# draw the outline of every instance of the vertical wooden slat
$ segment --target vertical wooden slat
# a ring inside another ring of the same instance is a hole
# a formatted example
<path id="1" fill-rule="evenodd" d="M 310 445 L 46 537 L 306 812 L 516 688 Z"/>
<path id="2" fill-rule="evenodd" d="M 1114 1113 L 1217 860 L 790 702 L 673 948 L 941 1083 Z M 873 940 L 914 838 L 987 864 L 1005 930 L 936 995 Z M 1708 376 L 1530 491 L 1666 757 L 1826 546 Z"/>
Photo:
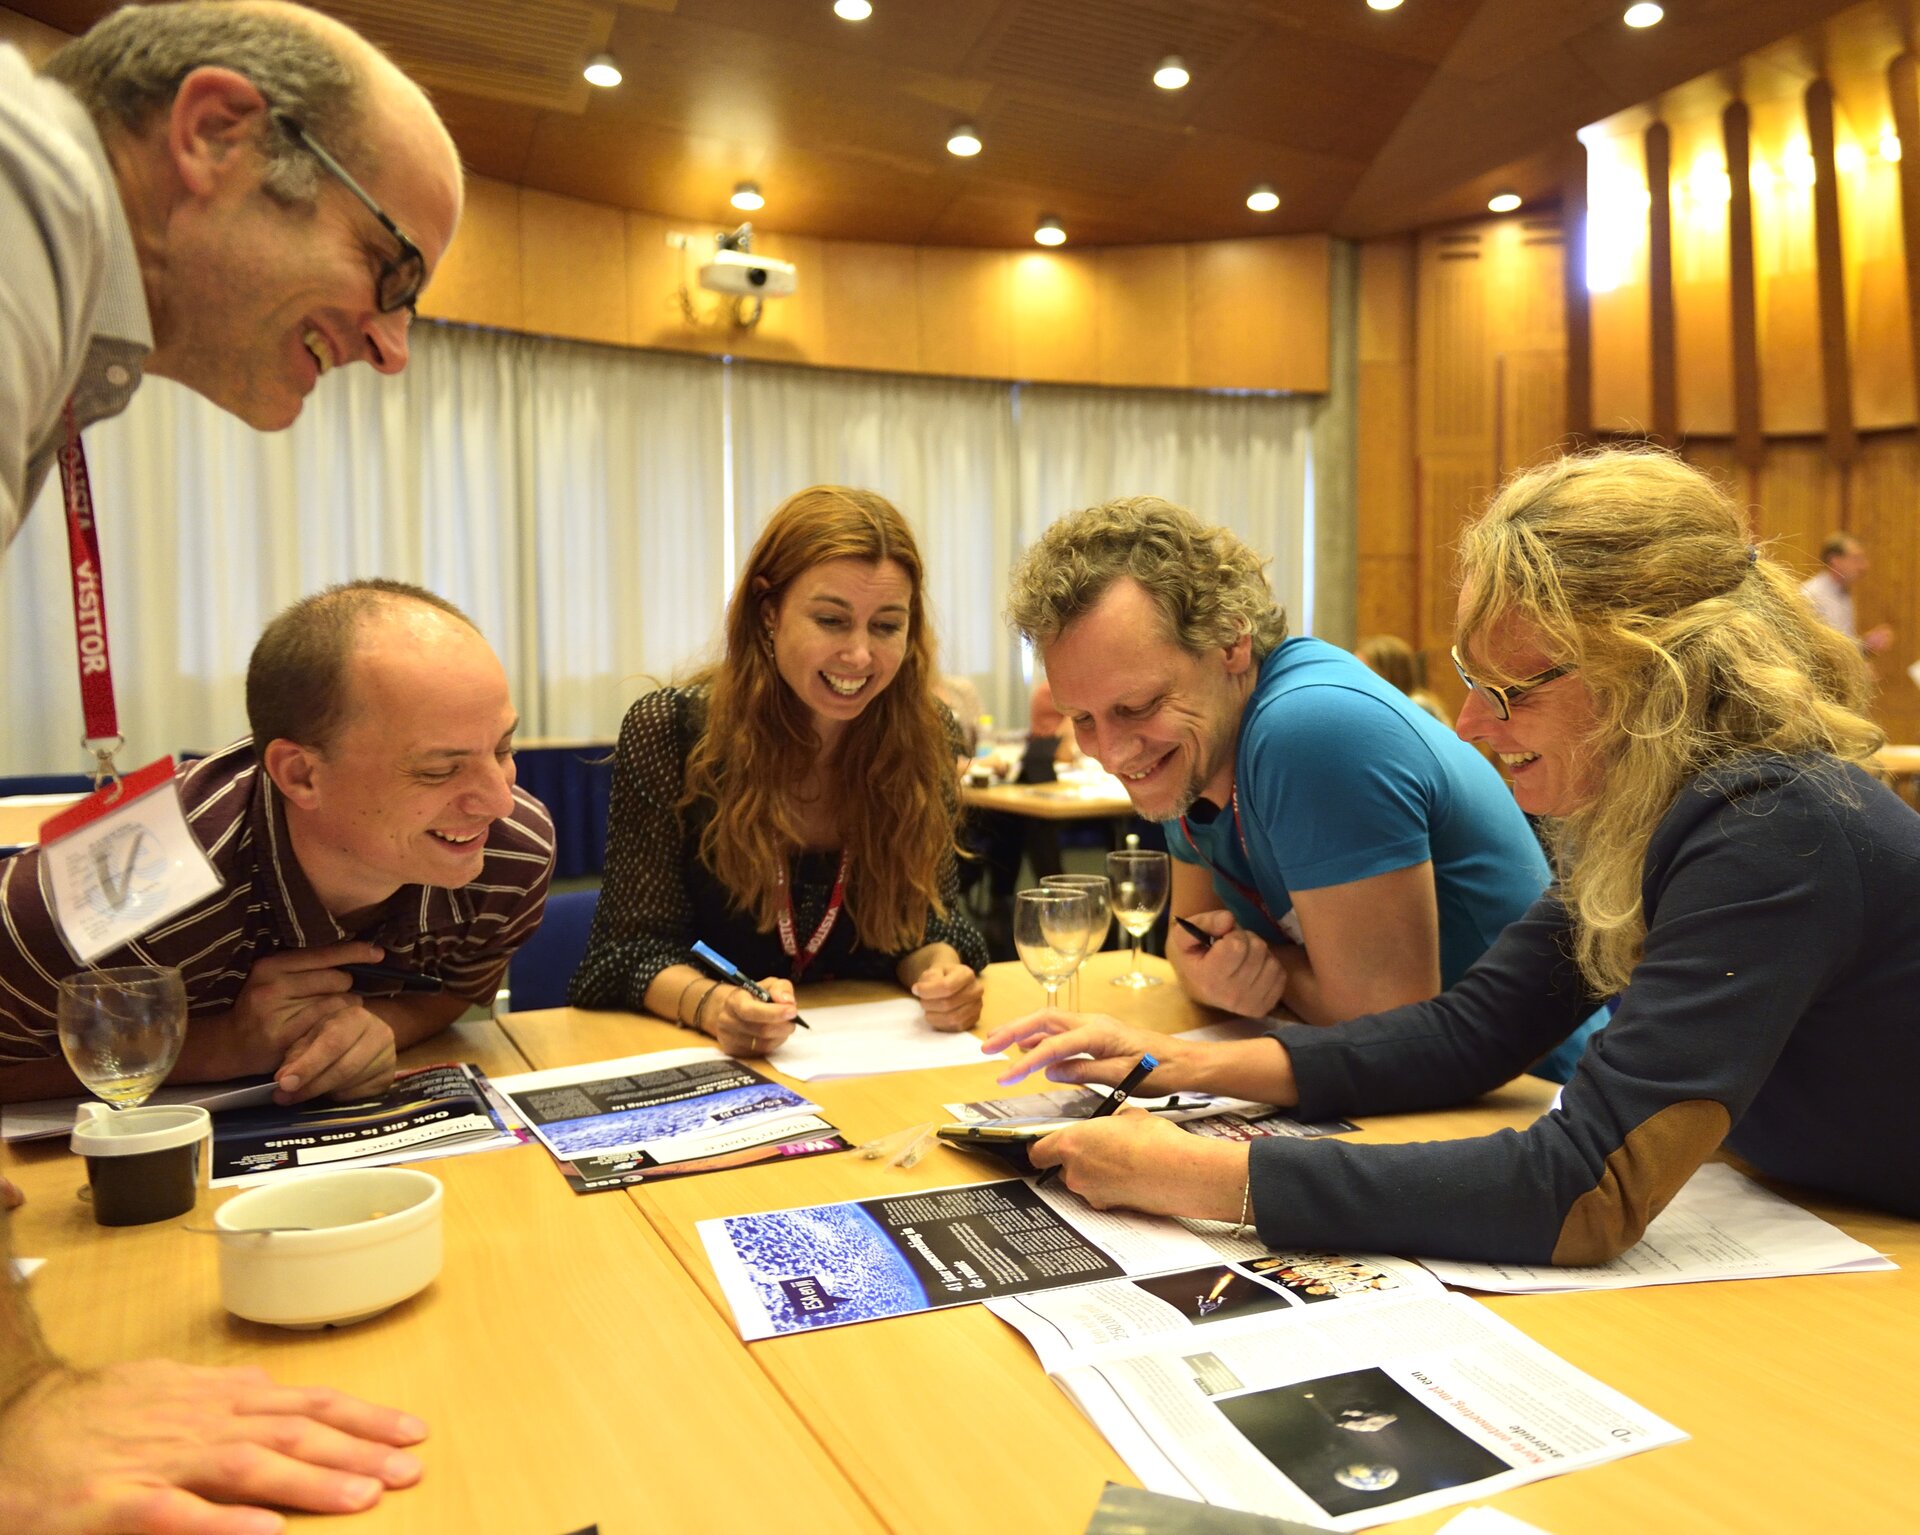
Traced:
<path id="1" fill-rule="evenodd" d="M 1678 437 L 1676 336 L 1671 205 L 1671 137 L 1666 123 L 1655 121 L 1644 133 L 1644 147 L 1649 195 L 1649 298 L 1652 431 L 1658 439 L 1672 445 Z"/>
<path id="2" fill-rule="evenodd" d="M 1587 439 L 1593 431 L 1591 314 L 1587 278 L 1587 197 L 1588 153 L 1584 144 L 1578 144 L 1562 193 L 1565 238 L 1564 283 L 1566 323 L 1566 433 L 1576 441 Z M 1920 331 L 1916 331 L 1916 345 L 1920 345 Z"/>
<path id="3" fill-rule="evenodd" d="M 1750 113 L 1744 101 L 1733 101 L 1722 113 L 1722 127 L 1730 195 L 1728 224 L 1735 442 L 1738 458 L 1751 474 L 1761 470 L 1764 448 L 1761 430 L 1761 384 L 1758 356 L 1753 204 L 1750 180 Z"/>
<path id="4" fill-rule="evenodd" d="M 1823 78 L 1810 83 L 1804 97 L 1810 148 L 1815 167 L 1814 199 L 1816 272 L 1819 304 L 1821 357 L 1827 448 L 1832 464 L 1843 467 L 1851 464 L 1859 451 L 1852 404 L 1852 379 L 1847 328 L 1844 263 L 1835 154 L 1833 90 Z"/>
<path id="5" fill-rule="evenodd" d="M 1907 285 L 1910 350 L 1916 396 L 1920 400 L 1920 63 L 1909 51 L 1892 60 L 1888 70 L 1889 93 L 1902 154 L 1898 163 L 1901 217 Z"/>

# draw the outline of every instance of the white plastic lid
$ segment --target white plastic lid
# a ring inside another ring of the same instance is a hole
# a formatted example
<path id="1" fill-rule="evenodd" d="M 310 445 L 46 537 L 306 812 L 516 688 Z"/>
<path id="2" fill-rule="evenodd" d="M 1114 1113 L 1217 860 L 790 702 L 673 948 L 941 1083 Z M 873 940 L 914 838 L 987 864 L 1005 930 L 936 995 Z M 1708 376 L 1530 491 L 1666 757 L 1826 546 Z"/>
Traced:
<path id="1" fill-rule="evenodd" d="M 211 1133 L 211 1116 L 205 1108 L 188 1105 L 148 1105 L 118 1111 L 98 1102 L 81 1103 L 69 1149 L 86 1157 L 109 1157 L 141 1155 L 195 1142 Z"/>

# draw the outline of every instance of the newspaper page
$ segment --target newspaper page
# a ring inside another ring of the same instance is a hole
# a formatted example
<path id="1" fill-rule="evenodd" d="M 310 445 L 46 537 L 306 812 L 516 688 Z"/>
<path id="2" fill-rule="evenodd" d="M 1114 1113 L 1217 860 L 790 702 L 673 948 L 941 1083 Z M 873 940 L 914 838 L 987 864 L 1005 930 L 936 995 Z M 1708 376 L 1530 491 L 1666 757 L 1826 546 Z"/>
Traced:
<path id="1" fill-rule="evenodd" d="M 1529 1266 L 1421 1260 L 1446 1284 L 1486 1291 L 1519 1293 L 1622 1288 L 1662 1284 L 1895 1269 L 1893 1261 L 1818 1217 L 1767 1190 L 1724 1163 L 1705 1163 L 1697 1170 L 1633 1248 L 1605 1264 L 1580 1267 Z"/>
<path id="2" fill-rule="evenodd" d="M 1193 1266 L 1213 1256 L 1208 1241 L 1177 1222 L 1110 1211 L 1098 1213 L 1063 1188 L 1034 1189 L 1025 1180 L 1011 1179 L 828 1205 L 804 1207 L 702 1221 L 697 1228 L 742 1336 L 747 1341 L 978 1302 L 998 1296 Z"/>
<path id="3" fill-rule="evenodd" d="M 430 1066 L 400 1074 L 381 1099 L 345 1104 L 310 1102 L 284 1107 L 272 1104 L 216 1111 L 212 1115 L 211 1187 L 238 1187 L 271 1180 L 293 1171 L 383 1165 L 520 1145 L 523 1138 L 506 1127 L 491 1107 L 483 1074 L 469 1064 Z"/>
<path id="4" fill-rule="evenodd" d="M 1477 1302 L 1449 1294 L 1411 1294 L 1366 1305 L 1313 1307 L 1265 1314 L 1065 1371 L 1054 1377 L 1149 1489 L 1240 1509 L 1315 1522 L 1343 1532 L 1490 1496 L 1513 1486 L 1683 1440 L 1684 1433 L 1546 1351 Z"/>
<path id="5" fill-rule="evenodd" d="M 846 1150 L 848 1143 L 810 1101 L 718 1050 L 696 1047 L 502 1077 L 494 1084 L 551 1154 L 574 1192 L 589 1193 L 700 1172 Z"/>
<path id="6" fill-rule="evenodd" d="M 1341 1120 L 1307 1125 L 1266 1104 L 1202 1093 L 1183 1093 L 1158 1097 L 1130 1097 L 1128 1106 L 1152 1112 L 1214 1138 L 1248 1140 L 1270 1136 L 1316 1138 L 1353 1132 L 1359 1127 Z M 1111 1090 L 1097 1085 L 1073 1085 L 1021 1096 L 942 1105 L 956 1122 L 969 1124 L 1038 1122 L 1087 1117 L 1103 1103 Z"/>
<path id="7" fill-rule="evenodd" d="M 1261 1252 L 1257 1255 L 1180 1270 L 992 1299 L 986 1308 L 1023 1334 L 1049 1374 L 1130 1352 L 1143 1341 L 1161 1339 L 1184 1346 L 1200 1344 L 1219 1327 L 1268 1313 L 1329 1304 L 1363 1304 L 1414 1293 L 1441 1294 L 1441 1284 L 1416 1263 L 1383 1256 Z"/>

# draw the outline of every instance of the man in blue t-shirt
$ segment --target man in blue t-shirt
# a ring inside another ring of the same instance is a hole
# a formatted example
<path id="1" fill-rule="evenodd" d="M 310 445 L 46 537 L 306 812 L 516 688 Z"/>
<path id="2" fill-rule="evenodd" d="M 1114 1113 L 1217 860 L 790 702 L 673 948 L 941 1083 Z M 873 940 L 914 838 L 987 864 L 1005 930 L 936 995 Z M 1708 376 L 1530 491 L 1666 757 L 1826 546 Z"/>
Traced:
<path id="1" fill-rule="evenodd" d="M 1491 764 L 1349 654 L 1314 638 L 1289 637 L 1257 556 L 1232 535 L 1159 498 L 1137 497 L 1081 511 L 1055 522 L 1023 558 L 1013 577 L 1010 616 L 1040 653 L 1058 704 L 1085 750 L 1122 779 L 1138 812 L 1164 824 L 1175 861 L 1171 908 L 1213 936 L 1209 946 L 1174 928 L 1167 954 L 1194 999 L 1241 1015 L 1262 1016 L 1284 1004 L 1308 1023 L 1330 1024 L 1430 997 L 1454 982 L 1548 884 L 1548 867 L 1521 813 Z"/>

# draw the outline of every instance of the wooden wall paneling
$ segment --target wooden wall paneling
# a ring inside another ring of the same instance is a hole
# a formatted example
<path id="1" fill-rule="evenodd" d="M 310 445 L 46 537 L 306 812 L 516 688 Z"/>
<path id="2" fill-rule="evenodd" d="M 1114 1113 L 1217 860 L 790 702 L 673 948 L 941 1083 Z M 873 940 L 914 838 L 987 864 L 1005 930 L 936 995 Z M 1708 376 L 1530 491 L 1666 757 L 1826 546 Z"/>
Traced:
<path id="1" fill-rule="evenodd" d="M 824 343 L 820 361 L 830 367 L 895 372 L 917 372 L 920 368 L 919 293 L 917 261 L 912 247 L 856 242 L 821 242 Z"/>
<path id="2" fill-rule="evenodd" d="M 1654 437 L 1670 444 L 1678 439 L 1672 210 L 1672 170 L 1671 135 L 1667 124 L 1656 120 L 1644 132 L 1644 148 L 1648 189 L 1648 285 L 1651 428 Z"/>
<path id="3" fill-rule="evenodd" d="M 1562 189 L 1562 213 L 1565 241 L 1563 280 L 1566 333 L 1565 397 L 1567 411 L 1564 430 L 1571 437 L 1585 437 L 1593 431 L 1591 352 L 1591 322 L 1588 287 L 1587 249 L 1588 237 L 1588 154 L 1583 143 L 1571 158 L 1571 168 Z"/>
<path id="4" fill-rule="evenodd" d="M 424 317 L 516 330 L 525 329 L 522 302 L 520 195 L 518 187 L 485 178 L 469 177 L 466 183 L 466 199 L 459 230 L 421 298 L 419 313 Z"/>
<path id="5" fill-rule="evenodd" d="M 1191 379 L 1188 247 L 1180 245 L 1107 247 L 1096 253 L 1096 303 L 1099 382 L 1106 385 L 1185 387 Z M 1242 302 L 1253 307 L 1262 301 L 1246 294 Z"/>
<path id="6" fill-rule="evenodd" d="M 1423 454 L 1418 464 L 1419 510 L 1422 543 L 1419 566 L 1421 604 L 1419 634 L 1409 638 L 1416 648 L 1444 658 L 1451 639 L 1455 606 L 1454 552 L 1460 526 L 1484 506 L 1495 485 L 1489 462 L 1478 455 Z M 1437 670 L 1429 667 L 1430 679 Z"/>
<path id="7" fill-rule="evenodd" d="M 1418 518 L 1414 471 L 1415 244 L 1410 237 L 1366 241 L 1359 246 L 1355 326 L 1357 367 L 1356 460 L 1357 635 L 1391 632 L 1414 642 L 1419 632 Z"/>
<path id="8" fill-rule="evenodd" d="M 1188 246 L 1190 381 L 1195 388 L 1248 388 L 1320 393 L 1328 389 L 1331 339 L 1328 300 L 1331 271 L 1331 238 L 1323 234 L 1273 238 L 1211 241 Z"/>
<path id="9" fill-rule="evenodd" d="M 1884 621 L 1895 628 L 1895 641 L 1885 654 L 1871 659 L 1880 688 L 1873 713 L 1893 741 L 1920 744 L 1920 690 L 1904 672 L 1907 665 L 1920 651 L 1920 434 L 1908 431 L 1867 435 L 1852 468 L 1848 528 L 1868 550 L 1872 565 L 1855 590 L 1857 615 L 1862 632 Z"/>
<path id="10" fill-rule="evenodd" d="M 672 221 L 654 214 L 629 211 L 624 215 L 629 345 L 647 348 L 718 355 L 731 350 L 729 326 L 721 297 L 698 289 L 697 272 L 711 243 L 711 232 L 690 221 Z M 681 301 L 680 290 L 683 280 L 696 317 L 689 320 Z M 683 251 L 668 243 L 669 234 L 696 242 Z"/>
<path id="11" fill-rule="evenodd" d="M 1589 264 L 1592 402 L 1594 427 L 1600 432 L 1637 434 L 1649 430 L 1652 414 L 1648 269 L 1648 200 L 1642 134 L 1637 127 L 1604 137 L 1589 136 Z"/>
<path id="12" fill-rule="evenodd" d="M 1361 639 L 1378 634 L 1394 634 L 1420 649 L 1418 562 L 1411 553 L 1403 556 L 1363 554 L 1358 559 L 1356 634 Z M 1430 659 L 1429 672 L 1434 668 Z"/>
<path id="13" fill-rule="evenodd" d="M 1417 384 L 1416 446 L 1421 456 L 1478 454 L 1490 472 L 1495 438 L 1492 350 L 1488 336 L 1487 234 L 1480 227 L 1431 231 L 1420 238 L 1418 252 L 1416 372 Z"/>
<path id="14" fill-rule="evenodd" d="M 1770 435 L 1822 433 L 1826 422 L 1820 366 L 1820 318 L 1814 226 L 1815 168 L 1808 145 L 1803 104 L 1798 97 L 1750 102 L 1754 166 L 1754 240 L 1759 359 L 1763 382 L 1762 427 Z"/>
<path id="15" fill-rule="evenodd" d="M 1758 532 L 1775 557 L 1807 576 L 1818 568 L 1817 550 L 1822 540 L 1841 524 L 1843 469 L 1829 461 L 1823 441 L 1816 439 L 1781 439 L 1768 442 L 1765 465 L 1758 486 Z"/>
<path id="16" fill-rule="evenodd" d="M 1557 350 L 1507 351 L 1499 354 L 1497 377 L 1498 410 L 1495 464 L 1500 477 L 1552 457 L 1564 445 L 1562 429 L 1565 419 L 1565 352 Z"/>
<path id="17" fill-rule="evenodd" d="M 1750 536 L 1759 538 L 1759 515 L 1756 503 L 1755 476 L 1730 437 L 1713 438 L 1697 437 L 1688 439 L 1683 445 L 1683 457 L 1718 482 L 1746 515 Z"/>
<path id="18" fill-rule="evenodd" d="M 1672 139 L 1672 238 L 1677 412 L 1679 433 L 1731 436 L 1734 431 L 1732 338 L 1729 287 L 1729 220 L 1731 191 L 1719 113 L 1705 111 L 1678 116 L 1668 124 Z"/>
<path id="19" fill-rule="evenodd" d="M 1762 382 L 1759 362 L 1751 158 L 1750 111 L 1744 102 L 1734 101 L 1725 108 L 1722 117 L 1724 153 L 1729 185 L 1728 251 L 1729 255 L 1729 324 L 1731 347 L 1735 446 L 1748 474 L 1758 473 L 1764 454 L 1762 434 Z"/>
<path id="20" fill-rule="evenodd" d="M 1920 63 L 1911 52 L 1904 52 L 1888 68 L 1888 89 L 1897 135 L 1904 152 L 1897 164 L 1905 282 L 1909 300 L 1907 312 L 1910 374 L 1916 391 L 1920 391 Z"/>
<path id="21" fill-rule="evenodd" d="M 1032 252 L 1013 255 L 1010 266 L 1013 370 L 1015 377 L 1040 382 L 1087 384 L 1097 383 L 1099 361 L 1097 283 L 1097 259 L 1092 252 Z"/>
<path id="22" fill-rule="evenodd" d="M 1830 78 L 1834 88 L 1834 129 L 1841 247 L 1845 256 L 1845 302 L 1854 428 L 1859 431 L 1911 426 L 1916 422 L 1901 219 L 1899 165 L 1884 156 L 1894 126 L 1885 69 L 1836 71 Z"/>
<path id="23" fill-rule="evenodd" d="M 1013 309 L 1010 271 L 1013 258 L 1004 251 L 925 247 L 917 253 L 922 364 L 929 373 L 997 379 L 1013 377 Z"/>
<path id="24" fill-rule="evenodd" d="M 1415 348 L 1415 288 L 1416 254 L 1413 236 L 1367 240 L 1358 246 L 1358 295 L 1356 325 L 1356 351 L 1359 362 L 1397 362 L 1412 365 Z"/>
<path id="25" fill-rule="evenodd" d="M 1832 87 L 1822 78 L 1810 83 L 1803 98 L 1815 175 L 1813 192 L 1820 357 L 1826 443 L 1831 460 L 1842 467 L 1851 462 L 1858 450 L 1852 403 L 1852 374 L 1849 356 L 1845 264 L 1842 243 Z"/>
<path id="26" fill-rule="evenodd" d="M 524 328 L 531 333 L 619 345 L 629 343 L 626 217 L 619 209 L 523 188 L 520 192 L 521 301 Z"/>

